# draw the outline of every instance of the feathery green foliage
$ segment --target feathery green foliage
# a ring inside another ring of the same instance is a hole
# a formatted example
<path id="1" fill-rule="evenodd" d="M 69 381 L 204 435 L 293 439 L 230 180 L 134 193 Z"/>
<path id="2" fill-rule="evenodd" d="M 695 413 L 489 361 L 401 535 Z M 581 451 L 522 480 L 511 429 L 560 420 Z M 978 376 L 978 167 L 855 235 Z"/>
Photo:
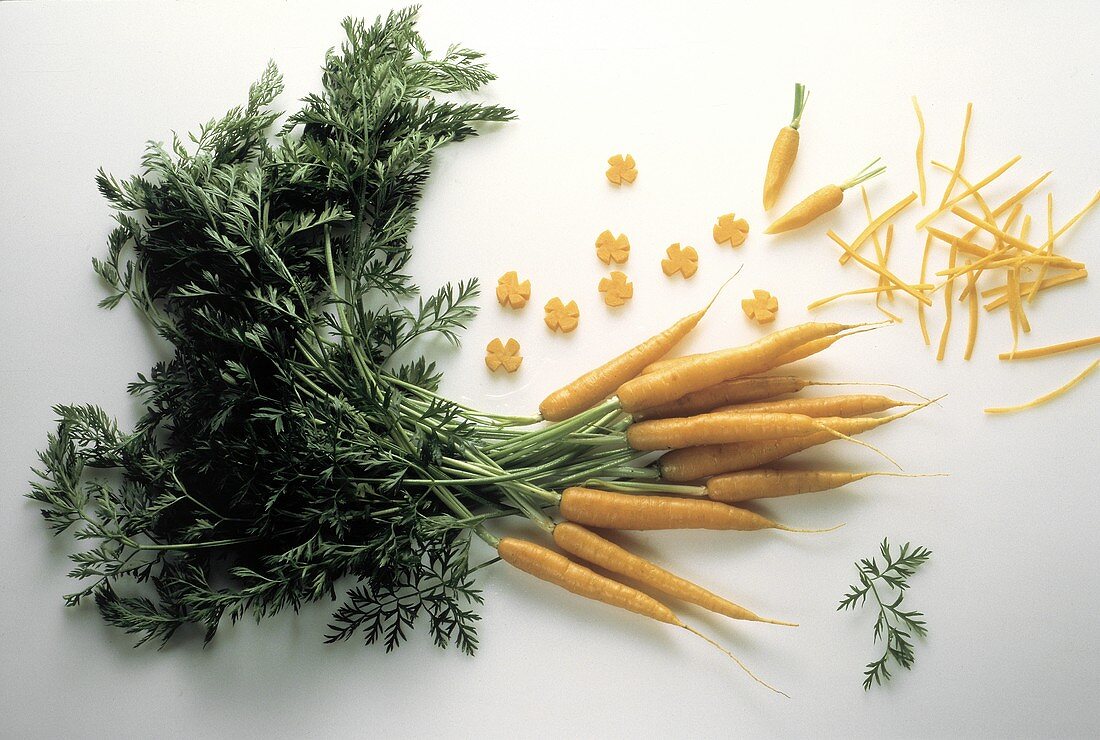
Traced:
<path id="1" fill-rule="evenodd" d="M 855 609 L 866 602 L 869 593 L 879 609 L 874 628 L 874 643 L 883 642 L 885 651 L 879 658 L 866 666 L 863 684 L 865 691 L 891 678 L 888 663 L 892 660 L 898 665 L 910 670 L 915 659 L 913 636 L 925 637 L 927 633 L 924 615 L 917 611 L 905 611 L 901 607 L 904 596 L 909 587 L 908 579 L 929 559 L 932 551 L 920 546 L 912 549 L 908 542 L 901 546 L 896 556 L 892 554 L 888 539 L 884 539 L 880 546 L 883 564 L 879 565 L 876 558 L 862 559 L 856 564 L 860 584 L 850 586 L 848 592 L 838 605 L 838 610 Z"/>
<path id="2" fill-rule="evenodd" d="M 508 108 L 446 99 L 447 93 L 474 92 L 492 78 L 475 51 L 455 46 L 433 59 L 415 29 L 415 8 L 367 23 L 345 20 L 346 41 L 324 59 L 322 86 L 274 132 L 280 114 L 270 107 L 283 88 L 274 65 L 249 89 L 247 103 L 204 125 L 187 140 L 148 144 L 139 174 L 120 180 L 100 171 L 98 189 L 116 211 L 106 257 L 93 263 L 111 291 L 101 304 L 110 309 L 127 299 L 174 348 L 172 357 L 138 376 L 128 389 L 144 406 L 139 422 L 128 432 L 94 405 L 57 405 L 58 428 L 48 439 L 31 492 L 53 532 L 71 531 L 85 547 L 70 555 L 80 587 L 65 599 L 72 606 L 92 596 L 106 620 L 143 641 L 166 641 L 185 624 L 199 625 L 209 641 L 224 619 L 258 618 L 335 597 L 342 578 L 355 583 L 333 616 L 329 640 L 362 636 L 395 648 L 419 617 L 425 617 L 436 642 L 472 652 L 477 644 L 473 606 L 481 601 L 468 560 L 471 532 L 494 544 L 482 525 L 487 518 L 520 514 L 544 522 L 540 508 L 556 500 L 548 489 L 627 463 L 633 453 L 593 445 L 593 436 L 626 423 L 603 410 L 537 436 L 520 428 L 538 420 L 481 413 L 436 396 L 440 373 L 413 349 L 417 339 L 435 333 L 455 342 L 475 311 L 476 279 L 445 285 L 423 298 L 407 272 L 418 203 L 438 147 L 476 135 L 478 125 L 512 119 Z"/>

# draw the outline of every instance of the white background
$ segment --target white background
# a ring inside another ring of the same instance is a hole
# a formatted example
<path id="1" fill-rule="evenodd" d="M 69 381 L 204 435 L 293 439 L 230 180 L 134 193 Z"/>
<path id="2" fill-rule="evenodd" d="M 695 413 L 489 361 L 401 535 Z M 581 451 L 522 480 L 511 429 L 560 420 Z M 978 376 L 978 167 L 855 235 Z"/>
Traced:
<path id="1" fill-rule="evenodd" d="M 110 213 L 92 184 L 97 166 L 122 176 L 136 170 L 143 140 L 181 132 L 243 100 L 247 86 L 273 57 L 286 75 L 285 109 L 316 86 L 323 52 L 340 41 L 339 19 L 346 14 L 374 16 L 385 3 L 10 3 L 0 4 L 0 650 L 0 733 L 12 736 L 422 736 L 429 733 L 477 736 L 913 736 L 1096 735 L 1100 650 L 1095 628 L 1100 592 L 1095 562 L 1098 378 L 1050 406 L 1009 417 L 984 417 L 982 407 L 1026 401 L 1075 375 L 1096 352 L 1011 364 L 995 359 L 1012 341 L 1004 312 L 984 316 L 974 360 L 964 363 L 965 311 L 941 364 L 922 343 L 911 303 L 898 299 L 905 323 L 846 341 L 800 370 L 815 378 L 891 381 L 947 397 L 942 404 L 867 436 L 914 472 L 949 472 L 950 478 L 869 480 L 839 492 L 772 502 L 759 509 L 795 526 L 848 525 L 829 535 L 676 532 L 624 537 L 637 551 L 765 614 L 801 621 L 797 631 L 684 613 L 794 698 L 771 696 L 699 639 L 573 597 L 498 565 L 484 572 L 480 654 L 435 649 L 423 631 L 393 655 L 354 644 L 322 645 L 328 604 L 223 630 L 207 649 L 188 636 L 162 650 L 130 649 L 131 639 L 102 624 L 91 605 L 65 610 L 68 540 L 51 541 L 24 491 L 57 402 L 96 402 L 129 423 L 136 412 L 123 386 L 164 352 L 125 305 L 111 314 L 94 307 L 103 293 L 88 262 L 104 252 Z M 804 321 L 809 300 L 875 282 L 859 268 L 839 268 L 826 228 L 853 238 L 864 222 L 859 200 L 789 238 L 765 238 L 759 188 L 771 139 L 789 117 L 793 81 L 810 85 L 801 152 L 780 206 L 883 155 L 890 170 L 869 187 L 877 211 L 915 189 L 913 93 L 925 108 L 930 157 L 953 163 L 966 102 L 975 103 L 965 173 L 976 180 L 1017 152 L 1024 158 L 989 194 L 995 202 L 1050 168 L 1055 173 L 1027 203 L 1041 234 L 1045 193 L 1053 188 L 1059 224 L 1097 189 L 1097 4 L 1088 2 L 611 4 L 587 1 L 531 10 L 518 3 L 427 3 L 421 30 L 435 49 L 457 40 L 484 51 L 499 78 L 482 97 L 516 108 L 520 120 L 441 154 L 422 208 L 414 270 L 425 286 L 476 274 L 491 288 L 459 354 L 444 349 L 447 393 L 497 411 L 530 412 L 546 391 L 699 306 L 743 262 L 743 270 L 683 351 L 748 342 L 760 333 L 740 313 L 739 299 L 760 286 L 780 297 L 779 327 Z M 871 555 L 882 537 L 928 545 L 935 556 L 914 580 L 909 601 L 928 615 L 930 637 L 918 645 L 915 668 L 867 694 L 860 687 L 862 666 L 874 656 L 871 613 L 835 613 L 858 557 Z M 1043 295 L 1032 307 L 1030 347 L 1098 334 L 1095 288 L 1080 282 Z M 635 299 L 620 311 L 600 304 L 593 239 L 604 228 L 629 234 Z M 510 268 L 533 280 L 533 303 L 520 313 L 503 312 L 490 297 L 496 277 Z M 515 376 L 487 374 L 481 348 L 494 336 L 518 338 L 527 360 Z M 541 323 L 541 304 L 555 294 L 579 301 L 583 320 L 572 336 L 551 335 Z M 896 271 L 915 281 L 921 246 L 913 208 L 897 223 Z M 674 240 L 697 246 L 700 272 L 689 282 L 664 278 L 658 260 Z M 885 463 L 863 448 L 835 442 L 809 458 L 833 467 L 880 469 Z M 738 251 L 712 243 L 713 218 L 731 210 L 749 219 L 753 233 Z M 603 179 L 606 157 L 633 152 L 641 172 L 635 186 L 616 190 Z M 1081 260 L 1095 254 L 1100 222 L 1094 214 L 1073 231 L 1063 249 Z M 877 320 L 870 302 L 857 297 L 814 315 L 835 320 Z M 938 199 L 946 178 L 929 170 L 929 199 Z M 938 337 L 944 310 L 938 298 L 929 323 Z"/>

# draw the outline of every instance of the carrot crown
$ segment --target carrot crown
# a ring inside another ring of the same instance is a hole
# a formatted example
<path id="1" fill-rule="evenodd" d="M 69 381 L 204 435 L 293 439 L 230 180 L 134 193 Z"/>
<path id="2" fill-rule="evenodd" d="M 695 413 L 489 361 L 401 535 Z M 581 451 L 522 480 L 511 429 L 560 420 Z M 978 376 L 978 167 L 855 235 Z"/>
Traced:
<path id="1" fill-rule="evenodd" d="M 806 87 L 803 83 L 795 83 L 795 90 L 794 109 L 790 125 L 791 129 L 799 130 L 802 114 L 809 97 L 809 93 Z"/>
<path id="2" fill-rule="evenodd" d="M 874 160 L 853 177 L 839 186 L 843 191 L 862 183 L 880 174 L 886 170 L 886 165 L 875 168 L 875 165 L 882 159 L 879 157 Z"/>

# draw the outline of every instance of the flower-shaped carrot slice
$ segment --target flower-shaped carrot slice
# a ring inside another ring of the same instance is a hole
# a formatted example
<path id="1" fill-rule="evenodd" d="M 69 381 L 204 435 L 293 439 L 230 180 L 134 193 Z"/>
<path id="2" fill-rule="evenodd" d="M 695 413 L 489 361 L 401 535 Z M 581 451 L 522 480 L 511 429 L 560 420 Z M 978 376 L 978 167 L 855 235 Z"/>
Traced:
<path id="1" fill-rule="evenodd" d="M 755 321 L 759 324 L 771 323 L 775 318 L 778 308 L 778 300 L 767 291 L 763 290 L 753 290 L 753 298 L 742 299 L 742 308 L 748 318 Z"/>
<path id="2" fill-rule="evenodd" d="M 485 361 L 487 367 L 494 372 L 503 367 L 510 373 L 516 371 L 522 362 L 523 357 L 519 354 L 520 345 L 514 338 L 510 338 L 503 344 L 499 338 L 495 338 L 487 345 Z"/>
<path id="3" fill-rule="evenodd" d="M 637 175 L 634 158 L 629 154 L 624 155 L 616 154 L 609 158 L 607 161 L 610 166 L 605 174 L 608 180 L 615 185 L 621 185 L 624 181 L 628 183 L 633 183 Z"/>
<path id="4" fill-rule="evenodd" d="M 612 263 L 621 264 L 625 263 L 629 257 L 630 245 L 625 233 L 615 237 L 610 230 L 604 230 L 597 238 L 595 244 L 597 257 L 608 266 Z"/>
<path id="5" fill-rule="evenodd" d="M 544 321 L 551 330 L 566 333 L 571 332 L 577 328 L 579 321 L 579 309 L 574 300 L 564 305 L 560 298 L 554 296 L 545 306 L 545 312 Z"/>
<path id="6" fill-rule="evenodd" d="M 666 249 L 667 259 L 662 260 L 662 268 L 665 274 L 670 277 L 679 272 L 686 278 L 691 278 L 698 270 L 698 255 L 695 249 L 690 246 L 682 248 L 679 243 L 674 243 Z"/>
<path id="7" fill-rule="evenodd" d="M 625 302 L 633 296 L 633 284 L 627 280 L 627 276 L 619 271 L 612 271 L 609 278 L 602 278 L 597 289 L 604 294 L 604 301 L 607 306 L 614 307 L 622 306 Z"/>
<path id="8" fill-rule="evenodd" d="M 713 228 L 713 237 L 716 243 L 721 244 L 727 242 L 734 248 L 743 244 L 747 237 L 749 226 L 745 219 L 736 219 L 732 212 L 718 217 L 717 222 Z"/>
<path id="9" fill-rule="evenodd" d="M 497 299 L 500 305 L 517 309 L 525 306 L 530 297 L 530 280 L 520 282 L 516 271 L 510 271 L 499 277 L 496 292 Z"/>

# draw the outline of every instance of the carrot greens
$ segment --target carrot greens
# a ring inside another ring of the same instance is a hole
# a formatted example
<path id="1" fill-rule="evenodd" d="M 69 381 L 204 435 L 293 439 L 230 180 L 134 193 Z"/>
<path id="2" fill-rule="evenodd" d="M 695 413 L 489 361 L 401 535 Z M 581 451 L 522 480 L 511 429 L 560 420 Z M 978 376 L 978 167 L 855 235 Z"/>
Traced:
<path id="1" fill-rule="evenodd" d="M 477 644 L 473 605 L 480 601 L 468 559 L 471 532 L 496 547 L 483 522 L 500 515 L 524 515 L 545 526 L 555 489 L 602 474 L 632 475 L 625 466 L 636 454 L 602 450 L 597 442 L 622 416 L 601 405 L 560 425 L 526 431 L 539 419 L 490 414 L 445 399 L 437 393 L 442 373 L 416 351 L 417 339 L 433 334 L 454 342 L 476 311 L 477 280 L 451 283 L 423 296 L 407 272 L 419 200 L 438 147 L 477 135 L 476 125 L 510 120 L 513 111 L 468 100 L 491 76 L 475 51 L 452 45 L 441 58 L 430 56 L 415 28 L 415 10 L 404 10 L 371 23 L 345 20 L 346 41 L 324 59 L 321 87 L 279 126 L 272 104 L 282 91 L 281 75 L 271 65 L 249 91 L 246 104 L 203 126 L 189 139 L 147 145 L 140 174 L 119 180 L 101 171 L 96 182 L 115 212 L 106 257 L 93 265 L 111 289 L 103 307 L 131 301 L 173 351 L 128 387 L 142 408 L 136 426 L 127 430 L 94 405 L 60 405 L 30 493 L 55 533 L 71 530 L 83 547 L 70 556 L 79 588 L 66 598 L 71 606 L 93 597 L 105 620 L 144 641 L 167 641 L 182 625 L 198 625 L 209 641 L 225 619 L 260 618 L 350 591 L 332 619 L 330 641 L 357 634 L 394 648 L 419 617 L 425 618 L 436 642 L 472 652 Z"/>
<path id="2" fill-rule="evenodd" d="M 876 557 L 861 559 L 856 565 L 860 584 L 850 586 L 849 591 L 841 601 L 837 610 L 855 609 L 865 604 L 870 594 L 878 610 L 874 631 L 874 643 L 883 643 L 884 653 L 866 666 L 863 684 L 865 690 L 889 680 L 892 675 L 888 667 L 891 662 L 910 670 L 914 661 L 914 636 L 926 637 L 927 629 L 923 614 L 917 611 L 907 611 L 902 608 L 903 599 L 909 588 L 909 579 L 930 557 L 931 551 L 922 546 L 912 547 L 907 543 L 901 546 L 895 556 L 887 538 L 879 545 L 883 561 L 881 566 Z"/>

